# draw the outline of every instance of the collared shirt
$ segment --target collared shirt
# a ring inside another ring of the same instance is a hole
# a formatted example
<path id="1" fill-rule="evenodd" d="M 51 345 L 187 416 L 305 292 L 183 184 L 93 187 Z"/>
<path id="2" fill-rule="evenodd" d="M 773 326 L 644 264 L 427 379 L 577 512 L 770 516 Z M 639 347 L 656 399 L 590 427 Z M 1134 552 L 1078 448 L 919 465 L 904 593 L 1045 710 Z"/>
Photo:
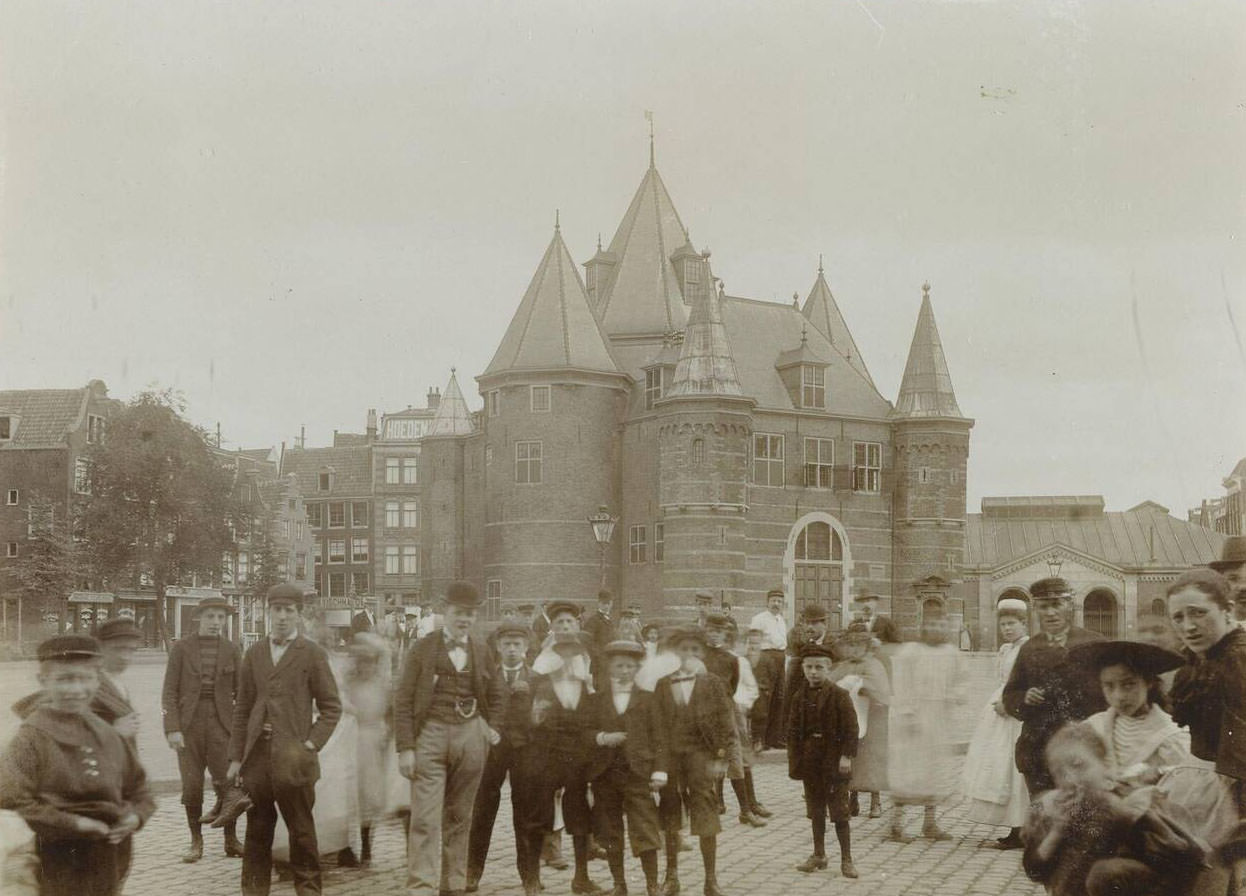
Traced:
<path id="1" fill-rule="evenodd" d="M 269 641 L 271 657 L 273 665 L 276 666 L 292 642 L 298 637 L 298 633 L 296 632 L 283 641 L 276 640 L 273 636 L 269 635 Z"/>
<path id="2" fill-rule="evenodd" d="M 502 667 L 505 681 L 508 685 L 512 685 L 518 680 L 519 676 L 523 669 L 522 665 L 512 668 Z"/>
<path id="3" fill-rule="evenodd" d="M 1068 630 L 1058 635 L 1047 634 L 1048 643 L 1053 646 L 1063 648 L 1067 646 L 1068 634 Z"/>
<path id="4" fill-rule="evenodd" d="M 612 700 L 617 713 L 621 715 L 627 710 L 629 704 L 632 691 L 632 685 L 625 686 L 614 684 L 612 687 Z"/>
<path id="5" fill-rule="evenodd" d="M 763 631 L 762 649 L 772 649 L 785 650 L 787 646 L 787 629 L 785 621 L 782 615 L 776 615 L 767 610 L 755 614 L 750 623 L 750 627 Z"/>
<path id="6" fill-rule="evenodd" d="M 466 639 L 460 641 L 456 639 L 450 634 L 448 630 L 443 630 L 448 653 L 450 659 L 456 670 L 461 672 L 467 667 L 468 659 Z"/>

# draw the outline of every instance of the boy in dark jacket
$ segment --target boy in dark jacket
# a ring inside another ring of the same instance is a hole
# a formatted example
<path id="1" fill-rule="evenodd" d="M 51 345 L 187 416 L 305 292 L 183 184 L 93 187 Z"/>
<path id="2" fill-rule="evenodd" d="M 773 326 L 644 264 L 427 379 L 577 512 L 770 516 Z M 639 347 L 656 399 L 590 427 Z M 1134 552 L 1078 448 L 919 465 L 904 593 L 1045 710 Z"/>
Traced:
<path id="1" fill-rule="evenodd" d="M 624 868 L 624 817 L 633 853 L 640 858 L 646 882 L 647 896 L 658 896 L 657 850 L 661 842 L 659 816 L 654 796 L 667 781 L 667 748 L 665 734 L 654 713 L 653 695 L 638 688 L 633 681 L 646 652 L 639 642 L 613 641 L 603 649 L 601 659 L 605 667 L 606 681 L 604 688 L 588 698 L 589 731 L 597 748 L 589 772 L 594 800 L 594 826 L 599 842 L 605 844 L 614 886 L 611 896 L 624 896 L 628 893 Z"/>
<path id="2" fill-rule="evenodd" d="M 73 634 L 51 638 L 38 647 L 39 677 L 44 697 L 31 711 L 0 758 L 0 808 L 15 810 L 37 834 L 37 849 L 42 868 L 41 895 L 50 896 L 112 896 L 118 892 L 130 863 L 132 836 L 155 810 L 134 746 L 90 710 L 99 684 L 100 649 L 94 639 Z"/>
<path id="3" fill-rule="evenodd" d="M 858 722 L 849 694 L 829 679 L 833 657 L 829 646 L 806 644 L 801 653 L 802 679 L 790 695 L 788 706 L 787 746 L 790 778 L 802 781 L 808 816 L 812 821 L 814 853 L 795 868 L 807 873 L 826 868 L 825 837 L 828 813 L 834 823 L 841 852 L 841 872 L 845 878 L 857 878 L 858 874 L 852 862 L 849 819 L 849 781 L 858 742 Z"/>

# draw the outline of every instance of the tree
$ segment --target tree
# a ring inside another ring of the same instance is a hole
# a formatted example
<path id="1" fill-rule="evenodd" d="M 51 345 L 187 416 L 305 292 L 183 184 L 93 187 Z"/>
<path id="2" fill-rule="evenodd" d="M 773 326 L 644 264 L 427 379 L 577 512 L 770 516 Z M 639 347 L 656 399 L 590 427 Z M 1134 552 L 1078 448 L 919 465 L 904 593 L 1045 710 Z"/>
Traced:
<path id="1" fill-rule="evenodd" d="M 230 543 L 229 526 L 233 513 L 230 475 L 212 454 L 204 431 L 183 420 L 184 402 L 171 391 L 144 391 L 110 419 L 106 436 L 88 455 L 90 497 L 82 516 L 83 539 L 94 570 L 109 583 L 129 582 L 136 589 L 146 575 L 154 587 L 159 611 L 156 615 L 157 630 L 166 648 L 170 642 L 165 619 L 169 609 L 167 587 L 197 575 L 216 575 Z"/>
<path id="2" fill-rule="evenodd" d="M 12 569 L 12 575 L 25 606 L 36 608 L 40 616 L 53 612 L 63 614 L 67 596 L 87 575 L 84 556 L 72 533 L 72 522 L 68 517 L 68 511 L 57 512 L 54 503 L 39 495 L 32 495 L 28 505 L 28 520 L 30 535 Z"/>

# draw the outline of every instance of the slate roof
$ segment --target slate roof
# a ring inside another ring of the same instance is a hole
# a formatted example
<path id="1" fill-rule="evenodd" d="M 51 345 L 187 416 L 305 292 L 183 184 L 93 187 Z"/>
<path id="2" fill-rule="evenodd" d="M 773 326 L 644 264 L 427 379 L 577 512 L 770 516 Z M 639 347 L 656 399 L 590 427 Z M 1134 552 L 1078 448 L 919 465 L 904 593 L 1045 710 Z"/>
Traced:
<path id="1" fill-rule="evenodd" d="M 929 296 L 929 285 L 923 287 L 922 303 L 893 416 L 899 418 L 922 418 L 945 417 L 959 418 L 963 416 L 957 403 Z"/>
<path id="2" fill-rule="evenodd" d="M 688 321 L 680 354 L 668 393 L 670 397 L 710 394 L 740 396 L 742 391 L 731 348 L 719 306 L 719 294 L 711 282 L 699 290 Z"/>
<path id="3" fill-rule="evenodd" d="M 320 497 L 363 496 L 372 494 L 372 450 L 370 446 L 360 446 L 293 449 L 287 450 L 283 459 L 281 475 L 295 474 L 300 491 L 309 501 Z M 319 474 L 326 466 L 335 474 L 332 480 L 333 486 L 329 492 L 319 491 Z"/>
<path id="4" fill-rule="evenodd" d="M 689 242 L 688 234 L 656 168 L 651 164 L 644 176 L 608 247 L 608 254 L 618 259 L 610 285 L 598 304 L 598 314 L 605 332 L 611 336 L 644 334 L 655 335 L 683 329 L 689 313 L 670 259 L 677 249 Z"/>
<path id="5" fill-rule="evenodd" d="M 89 388 L 67 390 L 55 389 L 0 391 L 0 415 L 15 415 L 20 417 L 12 439 L 0 444 L 0 449 L 63 445 L 67 434 L 80 423 Z"/>
<path id="6" fill-rule="evenodd" d="M 994 569 L 1060 544 L 1124 569 L 1152 567 L 1179 569 L 1202 565 L 1218 557 L 1225 535 L 1171 516 L 1159 505 L 1149 501 L 1125 512 L 1106 512 L 1101 496 L 1046 496 L 1030 498 L 983 498 L 983 513 L 968 515 L 966 533 L 966 565 L 971 568 Z"/>
<path id="7" fill-rule="evenodd" d="M 450 379 L 431 423 L 425 434 L 429 436 L 460 435 L 468 435 L 474 431 L 473 419 L 457 381 L 456 373 L 452 370 Z"/>
<path id="8" fill-rule="evenodd" d="M 556 225 L 553 237 L 495 354 L 483 376 L 524 369 L 574 368 L 616 373 L 618 369 L 597 319 L 590 306 L 580 274 L 565 245 L 560 230 Z"/>
<path id="9" fill-rule="evenodd" d="M 802 313 L 830 342 L 838 352 L 873 387 L 874 382 L 826 281 L 823 268 L 820 261 L 816 280 L 803 306 Z"/>

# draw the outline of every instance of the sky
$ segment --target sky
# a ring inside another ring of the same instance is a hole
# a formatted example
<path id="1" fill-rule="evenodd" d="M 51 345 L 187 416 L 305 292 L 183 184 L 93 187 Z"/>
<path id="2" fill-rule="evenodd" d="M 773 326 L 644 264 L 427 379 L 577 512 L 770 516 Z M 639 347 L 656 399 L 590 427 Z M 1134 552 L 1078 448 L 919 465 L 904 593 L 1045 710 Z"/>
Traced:
<path id="1" fill-rule="evenodd" d="M 485 369 L 548 243 L 557 209 L 570 251 L 581 262 L 612 235 L 648 165 L 647 109 L 654 113 L 657 165 L 698 248 L 709 248 L 729 294 L 784 302 L 809 293 L 822 255 L 829 283 L 882 394 L 894 401 L 926 280 L 962 411 L 974 418 L 968 484 L 971 510 L 984 495 L 1103 494 L 1111 510 L 1154 499 L 1184 517 L 1246 454 L 1246 152 L 1246 6 L 1237 1 L 839 0 L 835 2 L 338 2 L 90 3 L 12 0 L 0 5 L 0 388 L 76 387 L 99 377 L 119 399 L 151 385 L 181 389 L 194 422 L 221 429 L 227 448 L 292 443 L 305 425 L 308 446 L 330 443 L 333 430 L 362 431 L 367 410 L 422 406 L 429 386 L 444 388 L 453 366 L 473 408 L 481 405 L 473 378 Z"/>

